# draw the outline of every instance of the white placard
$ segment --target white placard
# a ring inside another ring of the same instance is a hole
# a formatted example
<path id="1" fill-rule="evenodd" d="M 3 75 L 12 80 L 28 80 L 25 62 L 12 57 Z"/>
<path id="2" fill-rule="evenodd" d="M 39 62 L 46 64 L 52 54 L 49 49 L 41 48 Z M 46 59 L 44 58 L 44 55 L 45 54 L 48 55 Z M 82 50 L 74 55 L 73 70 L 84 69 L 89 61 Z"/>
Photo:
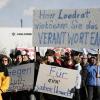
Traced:
<path id="1" fill-rule="evenodd" d="M 73 90 L 74 88 L 76 85 L 76 83 L 77 71 L 75 70 L 64 68 L 59 67 L 55 66 L 48 65 L 42 64 L 41 63 L 38 76 L 35 88 L 35 91 L 46 93 L 60 96 L 70 98 L 74 97 L 73 96 L 73 92 L 71 92 L 72 88 Z"/>
<path id="2" fill-rule="evenodd" d="M 100 46 L 100 13 L 100 9 L 98 8 L 94 8 L 92 9 L 66 9 L 48 10 L 34 10 L 33 13 L 33 46 L 40 46 L 49 47 L 47 46 L 54 47 L 59 47 L 82 48 L 99 48 Z"/>
<path id="3" fill-rule="evenodd" d="M 30 63 L 32 64 L 27 64 L 16 66 L 13 67 L 8 69 L 9 74 L 11 78 L 11 83 L 9 89 L 10 93 L 11 91 L 15 91 L 18 90 L 16 91 L 28 90 L 33 89 L 34 77 L 34 63 Z"/>

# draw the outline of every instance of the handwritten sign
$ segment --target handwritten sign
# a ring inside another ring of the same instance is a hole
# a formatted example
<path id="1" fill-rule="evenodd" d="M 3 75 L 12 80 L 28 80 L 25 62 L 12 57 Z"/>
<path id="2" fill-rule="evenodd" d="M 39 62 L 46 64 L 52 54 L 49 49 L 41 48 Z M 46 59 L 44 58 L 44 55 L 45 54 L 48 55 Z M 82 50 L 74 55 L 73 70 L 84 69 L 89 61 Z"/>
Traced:
<path id="1" fill-rule="evenodd" d="M 50 10 L 34 10 L 33 13 L 33 46 L 38 46 L 42 47 L 42 46 L 46 47 L 50 46 L 51 47 L 59 47 L 82 48 L 99 48 L 100 46 L 100 19 L 99 21 L 100 15 L 100 9 L 98 8 L 94 8 L 96 9 L 72 9 L 64 10 L 66 9 Z"/>
<path id="2" fill-rule="evenodd" d="M 68 68 L 63 68 L 55 66 L 48 65 L 42 64 L 41 63 L 38 76 L 37 81 L 35 88 L 35 91 L 46 93 L 60 96 L 65 97 L 72 98 L 73 96 L 73 92 L 71 90 L 75 87 L 76 83 L 77 72 L 76 70 L 66 69 Z"/>
<path id="3" fill-rule="evenodd" d="M 15 91 L 15 90 L 19 91 L 24 90 L 28 90 L 33 89 L 34 75 L 34 63 L 30 64 L 27 64 L 21 65 L 14 67 L 8 69 L 9 74 L 11 77 L 11 82 L 10 86 L 9 91 Z"/>

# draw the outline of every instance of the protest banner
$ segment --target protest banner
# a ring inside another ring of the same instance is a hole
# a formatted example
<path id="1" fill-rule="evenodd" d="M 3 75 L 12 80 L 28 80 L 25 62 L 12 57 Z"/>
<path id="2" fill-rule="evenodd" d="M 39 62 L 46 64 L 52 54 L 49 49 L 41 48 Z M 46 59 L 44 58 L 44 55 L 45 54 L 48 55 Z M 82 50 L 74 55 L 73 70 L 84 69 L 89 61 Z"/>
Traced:
<path id="1" fill-rule="evenodd" d="M 41 63 L 40 67 L 37 80 L 35 88 L 35 91 L 46 93 L 60 96 L 70 98 L 72 98 L 74 93 L 72 90 L 75 88 L 76 84 L 77 75 L 77 71 L 75 70 L 64 68 L 59 67 L 55 66 L 48 65 L 42 64 Z"/>
<path id="2" fill-rule="evenodd" d="M 66 9 L 48 10 L 34 10 L 33 13 L 33 46 L 46 47 L 63 47 L 78 48 L 93 48 L 98 49 L 100 46 L 100 19 L 99 21 L 100 15 L 100 8 L 93 8 L 89 9 Z"/>
<path id="3" fill-rule="evenodd" d="M 30 63 L 32 64 L 27 64 L 21 65 L 14 67 L 9 68 L 8 71 L 11 78 L 11 83 L 8 91 L 11 91 L 9 92 L 14 91 L 18 90 L 16 91 L 28 90 L 33 89 L 34 77 L 34 63 Z"/>

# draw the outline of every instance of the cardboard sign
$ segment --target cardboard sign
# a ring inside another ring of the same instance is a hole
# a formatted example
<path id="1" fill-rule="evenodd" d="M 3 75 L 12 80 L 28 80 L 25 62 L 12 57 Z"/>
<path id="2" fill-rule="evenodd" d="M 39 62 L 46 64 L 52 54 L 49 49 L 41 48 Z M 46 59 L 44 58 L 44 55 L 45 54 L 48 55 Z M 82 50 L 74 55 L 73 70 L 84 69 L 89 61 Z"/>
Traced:
<path id="1" fill-rule="evenodd" d="M 72 91 L 76 85 L 76 83 L 77 71 L 75 70 L 64 68 L 59 67 L 55 66 L 48 65 L 42 64 L 41 63 L 38 76 L 35 88 L 35 91 L 46 93 L 60 96 L 64 97 L 71 98 L 73 97 L 73 93 Z"/>
<path id="2" fill-rule="evenodd" d="M 66 9 L 50 10 L 34 10 L 33 13 L 33 46 L 38 46 L 43 47 L 41 46 L 48 47 L 68 47 L 73 48 L 74 46 L 74 50 L 76 48 L 99 48 L 100 46 L 100 27 L 100 19 L 99 21 L 100 15 L 100 9 L 98 8 L 94 9 Z"/>
<path id="3" fill-rule="evenodd" d="M 16 66 L 13 67 L 8 69 L 9 74 L 11 77 L 11 82 L 9 90 L 10 92 L 13 91 L 18 90 L 16 91 L 27 90 L 33 89 L 34 77 L 34 63 L 30 63 L 32 64 L 27 64 Z"/>

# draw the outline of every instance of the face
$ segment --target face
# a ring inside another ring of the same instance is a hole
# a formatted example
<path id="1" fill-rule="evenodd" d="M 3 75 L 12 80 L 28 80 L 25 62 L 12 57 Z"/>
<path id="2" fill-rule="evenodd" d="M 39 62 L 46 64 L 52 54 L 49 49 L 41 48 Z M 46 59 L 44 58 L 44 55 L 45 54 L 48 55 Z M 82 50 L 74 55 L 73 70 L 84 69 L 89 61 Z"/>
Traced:
<path id="1" fill-rule="evenodd" d="M 9 58 L 4 57 L 2 60 L 2 64 L 4 65 L 8 65 L 9 64 L 8 59 Z"/>
<path id="2" fill-rule="evenodd" d="M 64 56 L 68 59 L 66 60 L 71 60 L 72 58 L 71 54 L 70 53 Z"/>
<path id="3" fill-rule="evenodd" d="M 88 59 L 86 58 L 82 58 L 81 62 L 82 60 L 82 63 L 86 64 L 88 61 Z"/>
<path id="4" fill-rule="evenodd" d="M 19 54 L 16 58 L 16 59 L 18 62 L 22 62 L 22 56 L 20 55 Z"/>
<path id="5" fill-rule="evenodd" d="M 29 59 L 27 55 L 23 55 L 23 57 L 22 55 L 23 61 L 28 61 Z"/>
<path id="6" fill-rule="evenodd" d="M 54 60 L 53 56 L 48 56 L 48 61 L 50 62 L 54 62 Z"/>
<path id="7" fill-rule="evenodd" d="M 96 59 L 95 58 L 91 58 L 90 61 L 91 64 L 96 64 Z"/>

